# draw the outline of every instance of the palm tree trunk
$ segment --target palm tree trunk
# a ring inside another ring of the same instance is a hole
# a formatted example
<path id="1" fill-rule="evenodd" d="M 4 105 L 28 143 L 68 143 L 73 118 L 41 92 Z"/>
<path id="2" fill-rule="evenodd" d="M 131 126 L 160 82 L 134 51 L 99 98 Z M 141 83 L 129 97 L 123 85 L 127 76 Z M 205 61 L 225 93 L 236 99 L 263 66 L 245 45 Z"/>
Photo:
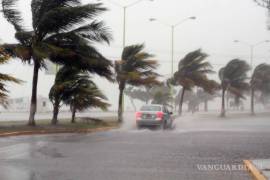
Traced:
<path id="1" fill-rule="evenodd" d="M 254 88 L 251 88 L 251 115 L 255 115 L 254 106 L 254 97 L 255 93 Z"/>
<path id="2" fill-rule="evenodd" d="M 72 107 L 72 118 L 71 123 L 74 123 L 72 124 L 76 123 L 76 108 L 74 107 Z"/>
<path id="3" fill-rule="evenodd" d="M 58 99 L 56 99 L 54 104 L 53 113 L 53 117 L 51 123 L 53 125 L 57 125 L 58 124 L 58 120 L 59 106 L 60 104 Z"/>
<path id="4" fill-rule="evenodd" d="M 204 108 L 205 112 L 208 112 L 208 101 L 206 99 L 204 102 Z"/>
<path id="5" fill-rule="evenodd" d="M 222 101 L 221 114 L 220 115 L 221 117 L 225 117 L 226 112 L 225 109 L 225 93 L 226 91 L 224 87 L 222 90 Z"/>
<path id="6" fill-rule="evenodd" d="M 29 126 L 33 126 L 37 125 L 35 123 L 35 116 L 37 108 L 37 92 L 38 76 L 40 66 L 38 62 L 34 58 L 34 69 L 33 73 L 32 90 L 31 102 L 30 109 L 30 114 L 28 124 Z"/>
<path id="7" fill-rule="evenodd" d="M 118 122 L 121 123 L 123 122 L 123 97 L 124 87 L 124 83 L 122 82 L 120 82 L 119 87 L 119 92 L 120 90 L 119 95 L 118 110 Z"/>
<path id="8" fill-rule="evenodd" d="M 185 89 L 183 86 L 181 96 L 179 104 L 179 108 L 178 113 L 181 117 L 182 113 L 182 109 L 184 98 Z"/>

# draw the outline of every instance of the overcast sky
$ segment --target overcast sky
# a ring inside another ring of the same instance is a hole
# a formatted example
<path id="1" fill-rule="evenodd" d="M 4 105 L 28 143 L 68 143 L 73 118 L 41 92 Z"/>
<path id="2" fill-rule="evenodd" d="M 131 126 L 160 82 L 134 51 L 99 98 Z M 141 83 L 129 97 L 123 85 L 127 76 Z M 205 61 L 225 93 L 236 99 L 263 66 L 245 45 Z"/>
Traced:
<path id="1" fill-rule="evenodd" d="M 127 45 L 139 43 L 145 43 L 147 51 L 156 55 L 156 58 L 160 63 L 159 73 L 167 76 L 170 74 L 170 55 L 171 41 L 170 28 L 163 25 L 157 22 L 149 22 L 149 18 L 153 17 L 169 24 L 174 24 L 185 18 L 192 16 L 196 16 L 198 20 L 187 21 L 177 28 L 175 32 L 175 69 L 179 60 L 187 53 L 196 49 L 200 48 L 210 55 L 208 59 L 213 64 L 216 71 L 230 60 L 234 58 L 241 58 L 249 61 L 249 47 L 245 45 L 232 42 L 237 39 L 252 44 L 265 40 L 270 40 L 270 33 L 267 29 L 266 24 L 268 20 L 266 10 L 256 5 L 253 0 L 156 0 L 152 2 L 145 0 L 135 6 L 131 7 L 127 10 Z M 119 59 L 122 48 L 123 18 L 123 10 L 109 1 L 104 0 L 104 5 L 110 9 L 102 17 L 110 28 L 113 33 L 114 40 L 110 46 L 98 46 L 103 54 L 111 60 Z M 26 81 L 23 85 L 9 85 L 11 97 L 30 96 L 31 89 L 32 67 L 28 65 L 24 65 L 18 60 L 14 60 L 7 65 L 0 66 L 1 72 L 9 73 Z M 97 85 L 106 93 L 114 107 L 117 104 L 118 92 L 117 86 L 109 83 L 105 80 L 96 79 Z M 15 42 L 13 27 L 7 23 L 1 14 L 0 19 L 0 38 L 2 42 L 10 43 Z M 263 44 L 255 48 L 255 56 L 254 65 L 264 62 L 267 62 L 270 57 L 270 44 Z M 39 81 L 38 94 L 47 97 L 50 88 L 54 80 L 54 76 L 48 76 L 41 71 Z M 25 20 L 25 24 L 30 27 L 31 23 L 30 0 L 20 0 L 19 6 Z M 126 5 L 137 0 L 116 0 L 119 4 Z M 84 0 L 84 3 L 96 1 Z"/>

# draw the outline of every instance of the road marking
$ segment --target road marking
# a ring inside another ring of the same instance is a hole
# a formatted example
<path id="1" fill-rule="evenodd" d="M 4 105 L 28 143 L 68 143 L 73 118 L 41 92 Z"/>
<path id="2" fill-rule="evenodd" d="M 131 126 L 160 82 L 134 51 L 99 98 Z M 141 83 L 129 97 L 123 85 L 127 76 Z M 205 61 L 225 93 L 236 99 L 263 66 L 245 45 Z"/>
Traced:
<path id="1" fill-rule="evenodd" d="M 255 179 L 256 180 L 267 180 L 267 178 L 262 174 L 263 173 L 259 171 L 253 163 L 249 160 L 244 160 L 244 163 L 248 170 L 252 175 Z"/>

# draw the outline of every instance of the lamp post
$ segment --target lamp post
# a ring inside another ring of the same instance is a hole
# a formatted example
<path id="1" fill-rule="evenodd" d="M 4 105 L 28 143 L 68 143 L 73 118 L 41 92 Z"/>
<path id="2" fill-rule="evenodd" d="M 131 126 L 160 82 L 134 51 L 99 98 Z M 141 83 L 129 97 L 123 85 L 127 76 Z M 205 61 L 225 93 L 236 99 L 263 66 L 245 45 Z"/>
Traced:
<path id="1" fill-rule="evenodd" d="M 125 5 L 123 5 L 117 2 L 110 0 L 106 0 L 109 2 L 123 9 L 123 40 L 122 45 L 123 43 L 123 48 L 125 48 L 126 44 L 126 19 L 127 9 L 134 6 L 143 1 L 149 1 L 153 2 L 155 0 L 138 0 L 132 3 Z M 101 0 L 97 0 L 99 1 Z"/>
<path id="2" fill-rule="evenodd" d="M 184 23 L 185 21 L 190 20 L 195 20 L 196 18 L 197 17 L 194 16 L 190 17 L 183 19 L 177 23 L 173 24 L 169 24 L 159 20 L 155 18 L 151 18 L 148 20 L 152 21 L 150 22 L 157 21 L 161 24 L 166 25 L 164 26 L 170 27 L 171 31 L 171 74 L 173 77 L 174 65 L 174 43 L 175 29 L 180 25 Z"/>
<path id="3" fill-rule="evenodd" d="M 253 63 L 254 55 L 254 51 L 255 47 L 256 47 L 264 43 L 269 43 L 270 41 L 270 40 L 266 40 L 262 41 L 259 42 L 254 44 L 250 44 L 246 42 L 237 40 L 234 40 L 234 43 L 240 43 L 249 47 L 250 49 L 250 65 L 252 70 L 253 68 Z"/>

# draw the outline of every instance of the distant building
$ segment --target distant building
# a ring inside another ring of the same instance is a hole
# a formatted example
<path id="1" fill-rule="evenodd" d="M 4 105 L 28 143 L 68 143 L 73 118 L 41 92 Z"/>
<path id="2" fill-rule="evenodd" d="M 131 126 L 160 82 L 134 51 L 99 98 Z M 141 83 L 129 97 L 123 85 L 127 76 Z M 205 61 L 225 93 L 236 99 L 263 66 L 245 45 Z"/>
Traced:
<path id="1" fill-rule="evenodd" d="M 9 99 L 9 104 L 8 109 L 4 109 L 1 111 L 16 112 L 28 112 L 30 108 L 30 98 L 28 97 L 22 97 L 18 98 L 15 98 Z M 49 99 L 42 96 L 38 96 L 37 99 L 37 112 L 41 113 L 44 112 L 48 112 L 52 111 L 52 104 Z"/>

